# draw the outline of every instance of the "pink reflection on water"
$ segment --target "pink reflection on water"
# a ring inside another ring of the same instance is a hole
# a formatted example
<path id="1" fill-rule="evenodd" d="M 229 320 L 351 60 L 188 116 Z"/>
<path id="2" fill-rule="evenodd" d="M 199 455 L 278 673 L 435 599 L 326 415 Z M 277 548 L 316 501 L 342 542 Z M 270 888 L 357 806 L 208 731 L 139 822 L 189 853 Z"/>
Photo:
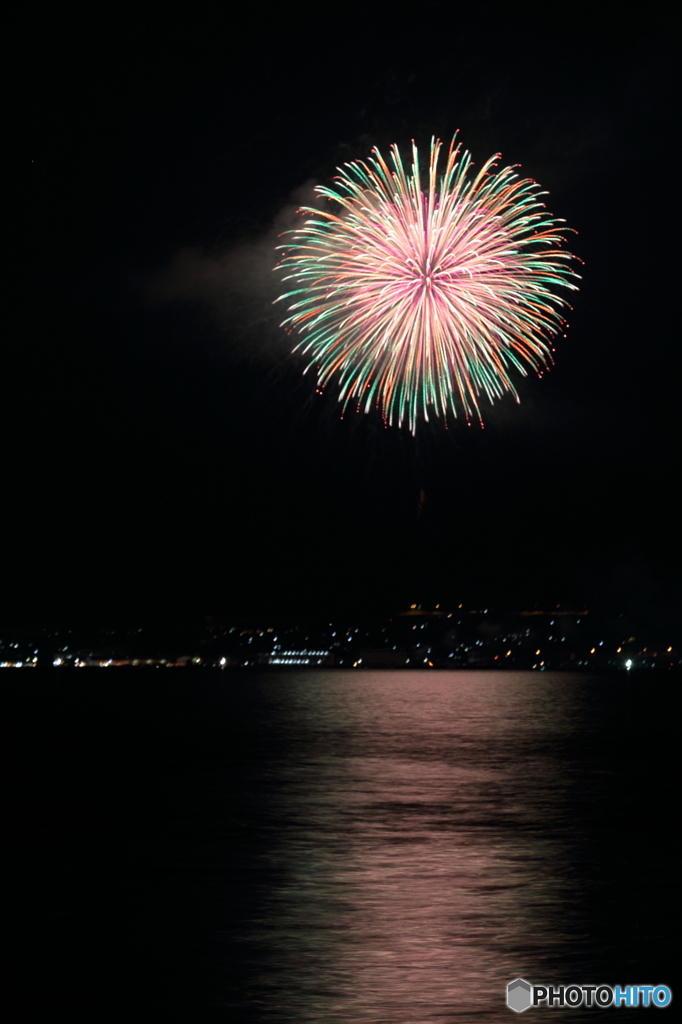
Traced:
<path id="1" fill-rule="evenodd" d="M 352 908 L 345 923 L 348 930 L 337 967 L 348 980 L 346 1000 L 331 1014 L 335 1019 L 389 1021 L 395 1024 L 470 1019 L 499 1020 L 509 1013 L 505 1005 L 506 982 L 519 975 L 534 979 L 553 970 L 572 929 L 566 909 L 572 889 L 561 866 L 566 854 L 561 840 L 542 829 L 543 809 L 565 798 L 565 785 L 531 743 L 528 756 L 519 763 L 514 757 L 523 746 L 523 733 L 562 732 L 571 726 L 572 701 L 547 692 L 547 679 L 531 694 L 517 676 L 462 673 L 354 675 L 352 692 L 348 694 L 356 722 L 357 754 L 349 759 L 349 787 L 340 795 L 346 823 L 351 822 L 351 855 L 335 868 L 335 883 L 343 889 Z"/>

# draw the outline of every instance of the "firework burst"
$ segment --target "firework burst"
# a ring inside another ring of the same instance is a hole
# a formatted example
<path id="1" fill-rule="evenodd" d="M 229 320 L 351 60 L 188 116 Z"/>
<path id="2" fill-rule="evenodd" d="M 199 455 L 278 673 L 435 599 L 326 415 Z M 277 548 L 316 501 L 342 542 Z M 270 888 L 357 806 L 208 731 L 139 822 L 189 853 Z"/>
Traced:
<path id="1" fill-rule="evenodd" d="M 353 404 L 365 411 L 378 407 L 386 424 L 407 424 L 413 433 L 421 419 L 462 415 L 482 421 L 480 399 L 496 400 L 509 391 L 519 400 L 509 372 L 542 371 L 551 360 L 552 340 L 564 327 L 565 300 L 553 292 L 556 285 L 575 290 L 575 274 L 568 265 L 576 258 L 562 248 L 565 226 L 546 211 L 537 182 L 519 177 L 511 166 L 496 171 L 497 154 L 474 175 L 470 156 L 454 138 L 443 171 L 438 173 L 441 142 L 432 139 L 428 172 L 422 181 L 417 147 L 413 142 L 411 174 L 406 172 L 396 145 L 391 148 L 391 167 L 375 148 L 368 162 L 352 162 L 339 169 L 335 188 L 317 187 L 316 192 L 331 204 L 331 210 L 301 209 L 308 216 L 302 227 L 292 231 L 279 267 L 296 286 L 278 299 L 290 301 L 283 326 L 301 336 L 294 350 L 304 353 L 317 373 L 319 389 L 337 378 L 343 407 Z"/>

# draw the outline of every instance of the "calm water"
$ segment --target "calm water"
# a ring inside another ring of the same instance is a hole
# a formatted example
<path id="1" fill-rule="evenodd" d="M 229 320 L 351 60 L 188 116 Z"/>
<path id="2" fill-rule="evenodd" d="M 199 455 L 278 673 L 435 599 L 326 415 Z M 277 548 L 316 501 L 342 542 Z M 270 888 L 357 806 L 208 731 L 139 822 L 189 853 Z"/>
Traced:
<path id="1" fill-rule="evenodd" d="M 534 983 L 675 983 L 675 929 L 670 908 L 675 881 L 671 776 L 676 741 L 672 711 L 673 681 L 561 674 L 460 672 L 316 672 L 257 675 L 198 671 L 94 671 L 13 678 L 15 792 L 11 803 L 21 909 L 17 940 L 25 1006 L 41 1001 L 92 1020 L 108 1004 L 137 1011 L 147 1020 L 419 1023 L 514 1020 L 504 1003 L 506 983 L 519 975 Z M 609 1021 L 620 1011 L 600 1010 L 581 1017 Z M 575 1011 L 554 1009 L 552 1021 L 575 1020 Z"/>

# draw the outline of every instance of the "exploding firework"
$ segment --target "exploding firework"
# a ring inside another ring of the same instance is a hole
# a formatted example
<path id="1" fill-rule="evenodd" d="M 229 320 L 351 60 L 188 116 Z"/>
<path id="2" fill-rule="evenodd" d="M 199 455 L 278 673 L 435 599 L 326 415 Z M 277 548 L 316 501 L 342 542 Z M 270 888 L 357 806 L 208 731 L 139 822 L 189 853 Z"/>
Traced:
<path id="1" fill-rule="evenodd" d="M 454 138 L 442 174 L 438 173 L 441 143 L 432 139 L 428 174 L 422 182 L 417 146 L 413 143 L 411 173 L 407 174 L 396 146 L 391 147 L 391 168 L 376 148 L 367 162 L 352 162 L 339 169 L 335 188 L 317 187 L 316 192 L 332 205 L 324 211 L 305 206 L 300 212 L 309 215 L 302 227 L 292 231 L 279 267 L 296 287 L 276 300 L 291 300 L 283 326 L 300 334 L 295 350 L 304 353 L 317 372 L 319 389 L 337 377 L 342 405 L 356 404 L 359 411 L 378 408 L 386 424 L 407 424 L 414 434 L 419 419 L 462 415 L 482 421 L 480 397 L 493 401 L 510 392 L 519 400 L 509 372 L 542 371 L 551 360 L 552 341 L 565 327 L 565 300 L 552 291 L 557 285 L 575 290 L 572 255 L 562 248 L 565 226 L 546 211 L 538 183 L 519 177 L 511 166 L 497 171 L 498 153 L 474 175 L 470 156 Z"/>

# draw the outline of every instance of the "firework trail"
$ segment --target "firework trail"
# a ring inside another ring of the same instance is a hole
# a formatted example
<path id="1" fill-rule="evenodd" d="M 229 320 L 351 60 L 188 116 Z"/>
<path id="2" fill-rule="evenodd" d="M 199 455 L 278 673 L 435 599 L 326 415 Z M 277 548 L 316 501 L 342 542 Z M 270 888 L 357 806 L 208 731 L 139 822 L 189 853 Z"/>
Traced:
<path id="1" fill-rule="evenodd" d="M 492 401 L 510 391 L 518 399 L 509 371 L 542 371 L 551 359 L 553 338 L 566 327 L 563 312 L 568 303 L 552 291 L 557 285 L 576 290 L 569 263 L 576 258 L 562 248 L 565 226 L 546 211 L 537 182 L 519 178 L 512 167 L 496 170 L 499 153 L 473 175 L 471 157 L 454 138 L 442 174 L 437 173 L 442 143 L 432 139 L 428 174 L 422 182 L 417 146 L 413 142 L 411 174 L 406 172 L 396 145 L 391 148 L 391 167 L 375 148 L 368 162 L 352 162 L 339 169 L 335 188 L 317 187 L 316 192 L 332 204 L 331 210 L 301 209 L 309 217 L 300 229 L 291 230 L 279 268 L 295 286 L 276 301 L 289 300 L 288 315 L 282 326 L 301 335 L 295 350 L 305 354 L 316 371 L 320 389 L 337 377 L 342 405 L 356 404 L 359 411 L 378 407 L 386 424 L 407 424 L 413 434 L 420 419 L 461 415 L 481 421 L 480 396 Z"/>

